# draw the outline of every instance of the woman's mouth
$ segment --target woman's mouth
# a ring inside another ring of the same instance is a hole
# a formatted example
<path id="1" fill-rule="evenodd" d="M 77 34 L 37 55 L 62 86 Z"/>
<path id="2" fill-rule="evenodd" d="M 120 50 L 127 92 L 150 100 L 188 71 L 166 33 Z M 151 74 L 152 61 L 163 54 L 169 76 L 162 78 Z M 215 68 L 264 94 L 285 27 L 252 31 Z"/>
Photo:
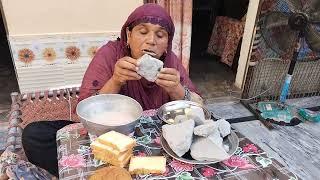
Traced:
<path id="1" fill-rule="evenodd" d="M 157 55 L 155 52 L 147 49 L 143 49 L 145 50 L 142 50 L 144 54 L 147 54 L 153 57 L 156 57 Z"/>

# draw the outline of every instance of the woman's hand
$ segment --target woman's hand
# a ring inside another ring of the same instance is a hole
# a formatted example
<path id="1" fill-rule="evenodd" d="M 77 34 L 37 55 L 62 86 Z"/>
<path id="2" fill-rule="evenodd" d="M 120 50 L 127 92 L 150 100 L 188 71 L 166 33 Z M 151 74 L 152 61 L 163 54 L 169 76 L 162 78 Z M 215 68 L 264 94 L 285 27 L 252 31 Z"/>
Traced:
<path id="1" fill-rule="evenodd" d="M 184 95 L 184 89 L 180 82 L 180 74 L 176 69 L 172 68 L 163 68 L 157 76 L 158 76 L 157 80 L 154 82 L 158 85 L 164 89 L 170 96 L 173 100 L 183 99 Z"/>
<path id="2" fill-rule="evenodd" d="M 123 85 L 127 82 L 125 81 L 133 80 L 137 80 L 141 79 L 141 76 L 136 72 L 137 68 L 137 60 L 127 56 L 120 59 L 116 62 L 113 75 L 111 79 L 115 82 L 115 84 L 122 86 Z"/>

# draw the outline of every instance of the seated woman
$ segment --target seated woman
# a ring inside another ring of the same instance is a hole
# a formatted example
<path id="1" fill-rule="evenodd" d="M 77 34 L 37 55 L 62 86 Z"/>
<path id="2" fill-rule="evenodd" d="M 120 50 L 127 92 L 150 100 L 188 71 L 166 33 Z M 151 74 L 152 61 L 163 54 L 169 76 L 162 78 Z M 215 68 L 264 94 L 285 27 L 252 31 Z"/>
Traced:
<path id="1" fill-rule="evenodd" d="M 172 51 L 172 41 L 174 33 L 174 25 L 170 17 L 164 9 L 158 5 L 154 4 L 146 4 L 137 8 L 128 18 L 121 30 L 121 39 L 107 44 L 100 48 L 90 64 L 85 74 L 80 91 L 79 101 L 95 94 L 117 93 L 132 97 L 140 103 L 144 110 L 158 108 L 165 103 L 174 100 L 179 100 L 184 99 L 202 102 L 201 98 L 197 93 L 196 89 L 189 78 L 181 62 Z M 67 121 L 43 122 L 30 123 L 23 131 L 22 141 L 25 152 L 30 162 L 47 170 L 55 176 L 59 176 L 58 169 L 56 142 L 56 131 L 73 122 Z M 137 73 L 138 66 L 136 60 L 146 53 L 153 54 L 154 57 L 163 61 L 164 67 L 159 73 L 155 82 L 149 82 Z"/>

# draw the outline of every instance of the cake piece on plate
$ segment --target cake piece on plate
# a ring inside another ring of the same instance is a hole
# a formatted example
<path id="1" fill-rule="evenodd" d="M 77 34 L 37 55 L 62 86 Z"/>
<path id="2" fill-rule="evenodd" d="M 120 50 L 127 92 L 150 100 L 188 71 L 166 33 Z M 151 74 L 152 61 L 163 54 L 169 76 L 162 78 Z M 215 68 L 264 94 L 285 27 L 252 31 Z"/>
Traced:
<path id="1" fill-rule="evenodd" d="M 192 142 L 193 136 L 193 131 L 195 124 L 194 120 L 191 119 L 177 124 L 167 125 L 162 126 L 162 132 L 163 136 L 172 150 L 173 151 L 180 157 L 184 155 L 190 148 Z"/>
<path id="2" fill-rule="evenodd" d="M 212 142 L 208 137 L 197 137 L 192 144 L 190 149 L 191 151 L 190 153 L 192 157 L 196 160 L 201 161 L 219 161 L 227 159 L 229 156 L 229 154 L 221 147 Z"/>
<path id="3" fill-rule="evenodd" d="M 218 125 L 218 128 L 222 137 L 224 138 L 225 137 L 231 133 L 231 126 L 229 122 L 224 119 L 220 119 L 216 121 Z"/>
<path id="4" fill-rule="evenodd" d="M 207 137 L 211 134 L 216 131 L 218 131 L 218 127 L 217 122 L 216 122 L 212 120 L 207 120 L 210 121 L 206 123 L 195 127 L 194 130 L 194 134 L 200 136 Z"/>

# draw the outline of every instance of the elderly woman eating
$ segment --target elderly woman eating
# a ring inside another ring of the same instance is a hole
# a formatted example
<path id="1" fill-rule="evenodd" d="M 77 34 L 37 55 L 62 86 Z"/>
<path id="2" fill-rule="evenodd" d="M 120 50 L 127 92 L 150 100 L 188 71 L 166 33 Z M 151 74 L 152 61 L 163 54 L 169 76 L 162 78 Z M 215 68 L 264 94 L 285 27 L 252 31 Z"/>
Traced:
<path id="1" fill-rule="evenodd" d="M 117 93 L 131 97 L 140 103 L 144 110 L 159 108 L 163 104 L 173 100 L 180 100 L 184 99 L 198 102 L 202 102 L 201 96 L 199 96 L 195 87 L 189 78 L 180 60 L 172 51 L 172 42 L 175 28 L 171 18 L 163 8 L 155 4 L 146 4 L 139 7 L 132 12 L 123 26 L 121 32 L 121 38 L 113 42 L 109 42 L 99 49 L 89 66 L 84 76 L 80 91 L 80 101 L 88 97 L 99 94 Z M 49 172 L 58 177 L 58 168 L 56 142 L 56 131 L 73 122 L 69 121 L 43 121 L 30 124 L 23 130 L 22 141 L 25 152 L 30 162 L 49 171 Z M 163 68 L 159 69 L 154 82 L 148 80 L 139 73 L 142 67 L 137 61 L 145 54 L 149 54 L 151 58 L 147 58 L 146 63 L 148 63 L 148 59 L 155 58 L 163 62 Z"/>

